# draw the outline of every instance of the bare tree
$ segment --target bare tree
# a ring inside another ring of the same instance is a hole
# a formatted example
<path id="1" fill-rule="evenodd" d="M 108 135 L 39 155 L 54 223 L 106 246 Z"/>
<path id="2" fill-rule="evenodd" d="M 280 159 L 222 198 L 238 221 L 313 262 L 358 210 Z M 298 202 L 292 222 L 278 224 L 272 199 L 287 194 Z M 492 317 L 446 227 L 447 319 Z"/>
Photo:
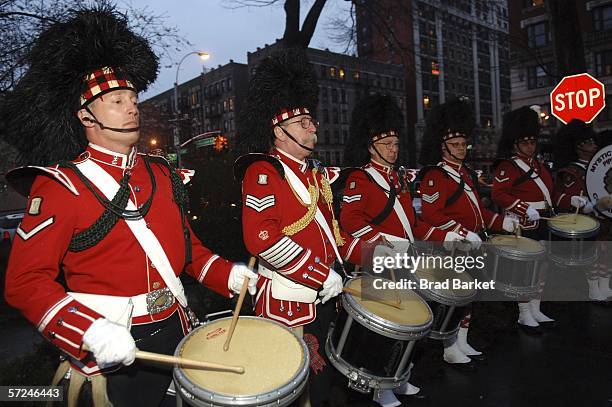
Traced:
<path id="1" fill-rule="evenodd" d="M 281 40 L 283 44 L 288 47 L 296 46 L 303 48 L 307 48 L 311 41 L 320 17 L 327 0 L 314 0 L 307 14 L 301 27 L 300 26 L 300 12 L 301 0 L 228 0 L 228 6 L 233 8 L 244 7 L 264 7 L 274 5 L 284 1 L 284 9 L 286 17 L 285 24 L 285 31 Z"/>
<path id="2" fill-rule="evenodd" d="M 0 59 L 0 93 L 11 89 L 27 69 L 26 55 L 39 33 L 53 23 L 65 20 L 69 10 L 93 3 L 86 0 L 0 0 Z M 150 41 L 158 55 L 162 58 L 171 58 L 174 52 L 191 43 L 182 37 L 176 27 L 170 27 L 165 24 L 166 16 L 156 14 L 147 8 L 135 8 L 131 6 L 127 6 L 119 11 L 125 14 L 132 29 L 138 34 Z"/>

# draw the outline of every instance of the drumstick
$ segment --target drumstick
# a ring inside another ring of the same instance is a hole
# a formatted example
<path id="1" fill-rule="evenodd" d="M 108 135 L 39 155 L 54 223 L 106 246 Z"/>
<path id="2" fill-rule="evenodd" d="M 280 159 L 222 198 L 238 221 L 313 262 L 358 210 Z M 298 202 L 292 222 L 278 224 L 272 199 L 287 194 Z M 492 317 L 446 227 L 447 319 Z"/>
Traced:
<path id="1" fill-rule="evenodd" d="M 230 372 L 241 374 L 245 373 L 244 367 L 221 364 L 210 362 L 201 361 L 168 355 L 144 351 L 139 350 L 137 349 L 135 353 L 135 359 L 157 362 L 170 365 L 179 365 L 183 367 L 189 368 L 211 370 Z M 82 345 L 82 350 L 87 352 L 91 350 L 86 345 Z"/>
<path id="2" fill-rule="evenodd" d="M 566 219 L 559 219 L 548 217 L 540 217 L 540 219 L 550 221 L 564 223 L 569 223 L 574 224 L 577 222 Z"/>
<path id="3" fill-rule="evenodd" d="M 372 301 L 378 302 L 382 304 L 390 306 L 398 309 L 403 310 L 401 306 L 396 303 L 392 301 L 376 298 L 371 298 Z M 362 294 L 360 291 L 355 290 L 348 287 L 344 287 L 343 292 L 359 297 L 363 299 Z"/>
<path id="4" fill-rule="evenodd" d="M 231 324 L 227 336 L 226 340 L 223 346 L 224 351 L 228 351 L 234 330 L 238 321 L 239 315 L 247 290 L 249 282 L 249 278 L 245 277 L 238 299 L 231 322 Z M 247 267 L 251 270 L 254 268 L 256 260 L 255 256 L 251 256 Z"/>
<path id="5" fill-rule="evenodd" d="M 577 216 L 579 212 L 580 208 L 580 206 L 579 204 L 576 208 L 573 219 L 574 219 L 574 223 L 578 222 L 577 221 Z M 581 189 L 580 195 L 581 199 L 583 196 L 583 192 Z"/>
<path id="6" fill-rule="evenodd" d="M 399 294 L 398 292 L 394 290 L 395 302 L 397 305 L 401 304 L 401 299 L 399 298 Z M 394 283 L 396 283 L 395 274 L 393 269 L 390 269 L 390 275 L 393 282 Z"/>

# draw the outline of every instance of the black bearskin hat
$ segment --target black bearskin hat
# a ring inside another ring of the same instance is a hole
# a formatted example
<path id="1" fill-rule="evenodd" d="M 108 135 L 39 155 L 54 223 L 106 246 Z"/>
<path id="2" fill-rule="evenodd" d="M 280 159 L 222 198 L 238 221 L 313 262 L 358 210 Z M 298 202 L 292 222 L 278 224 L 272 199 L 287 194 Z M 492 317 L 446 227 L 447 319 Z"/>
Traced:
<path id="1" fill-rule="evenodd" d="M 596 135 L 591 126 L 580 120 L 574 119 L 560 129 L 558 132 L 554 142 L 555 148 L 554 154 L 556 165 L 560 167 L 568 164 L 573 161 L 577 160 L 578 156 L 576 150 L 577 147 L 590 139 L 594 141 L 596 140 Z"/>
<path id="2" fill-rule="evenodd" d="M 14 145 L 20 153 L 23 164 L 48 165 L 57 161 L 74 159 L 87 145 L 84 128 L 75 114 L 81 107 L 107 91 L 109 86 L 115 89 L 127 88 L 142 91 L 157 77 L 158 60 L 147 41 L 130 30 L 126 18 L 115 11 L 113 6 L 105 4 L 91 9 L 84 8 L 71 11 L 64 22 L 55 23 L 43 32 L 35 42 L 27 58 L 28 70 L 12 92 L 7 94 L 2 113 L 5 120 L 5 127 L 2 132 L 7 142 Z M 100 82 L 95 91 L 92 79 Z"/>
<path id="3" fill-rule="evenodd" d="M 475 126 L 475 118 L 471 104 L 466 98 L 455 98 L 443 104 L 433 107 L 427 116 L 423 140 L 419 162 L 424 165 L 435 165 L 442 159 L 442 142 L 453 138 L 460 137 L 470 138 Z"/>
<path id="4" fill-rule="evenodd" d="M 540 118 L 538 113 L 532 107 L 524 106 L 507 113 L 503 116 L 503 123 L 502 136 L 499 142 L 498 149 L 498 158 L 509 158 L 513 153 L 513 146 L 518 141 L 528 139 L 538 139 L 540 130 Z"/>
<path id="5" fill-rule="evenodd" d="M 380 95 L 371 95 L 361 99 L 354 108 L 351 117 L 350 130 L 350 134 L 345 146 L 344 155 L 344 166 L 361 166 L 369 162 L 370 156 L 368 149 L 372 142 L 378 140 L 391 136 L 401 137 L 400 135 L 403 129 L 403 115 L 392 96 Z"/>
<path id="6" fill-rule="evenodd" d="M 318 88 L 315 74 L 304 50 L 296 48 L 289 48 L 274 53 L 260 62 L 250 80 L 247 97 L 238 120 L 238 150 L 242 153 L 268 153 L 273 145 L 273 127 L 283 121 L 296 116 L 307 114 L 314 116 L 318 102 Z"/>
<path id="7" fill-rule="evenodd" d="M 608 129 L 601 131 L 597 133 L 597 144 L 599 148 L 602 148 L 612 144 L 612 130 Z"/>

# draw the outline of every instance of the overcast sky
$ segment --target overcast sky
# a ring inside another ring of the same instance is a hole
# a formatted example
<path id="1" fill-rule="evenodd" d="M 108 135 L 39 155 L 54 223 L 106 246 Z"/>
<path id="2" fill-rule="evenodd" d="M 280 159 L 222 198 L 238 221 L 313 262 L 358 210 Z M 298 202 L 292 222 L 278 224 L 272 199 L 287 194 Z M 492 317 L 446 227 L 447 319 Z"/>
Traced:
<path id="1" fill-rule="evenodd" d="M 263 47 L 265 43 L 272 43 L 284 33 L 284 12 L 281 1 L 276 5 L 265 7 L 256 7 L 229 9 L 227 0 L 176 0 L 172 2 L 165 0 L 132 0 L 132 4 L 138 8 L 146 7 L 154 14 L 167 16 L 166 25 L 177 27 L 185 38 L 194 44 L 192 49 L 186 49 L 174 55 L 174 61 L 163 61 L 157 81 L 144 93 L 140 95 L 141 101 L 173 87 L 177 66 L 167 67 L 172 62 L 176 63 L 188 52 L 194 50 L 203 50 L 211 54 L 211 58 L 204 63 L 207 67 L 214 67 L 228 63 L 231 58 L 237 62 L 246 63 L 246 55 L 248 51 L 254 51 L 258 46 Z M 328 48 L 340 52 L 340 47 L 328 39 L 329 33 L 325 28 L 330 18 L 348 8 L 343 0 L 328 0 L 320 19 L 313 39 L 310 46 L 316 48 Z M 179 84 L 193 78 L 202 71 L 202 63 L 197 55 L 189 56 L 182 64 L 179 75 Z M 301 9 L 303 16 L 308 10 L 310 2 L 305 1 Z"/>

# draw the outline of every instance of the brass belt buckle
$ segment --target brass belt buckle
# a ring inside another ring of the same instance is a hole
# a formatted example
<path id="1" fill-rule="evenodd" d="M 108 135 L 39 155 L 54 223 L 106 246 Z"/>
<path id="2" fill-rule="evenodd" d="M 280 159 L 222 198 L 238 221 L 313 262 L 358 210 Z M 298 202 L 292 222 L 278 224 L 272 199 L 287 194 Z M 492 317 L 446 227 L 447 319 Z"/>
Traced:
<path id="1" fill-rule="evenodd" d="M 168 287 L 147 293 L 146 298 L 147 308 L 148 314 L 155 314 L 166 310 L 171 307 L 174 303 L 175 299 Z"/>

